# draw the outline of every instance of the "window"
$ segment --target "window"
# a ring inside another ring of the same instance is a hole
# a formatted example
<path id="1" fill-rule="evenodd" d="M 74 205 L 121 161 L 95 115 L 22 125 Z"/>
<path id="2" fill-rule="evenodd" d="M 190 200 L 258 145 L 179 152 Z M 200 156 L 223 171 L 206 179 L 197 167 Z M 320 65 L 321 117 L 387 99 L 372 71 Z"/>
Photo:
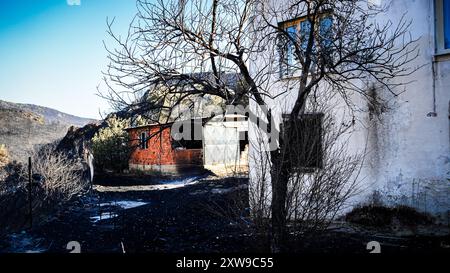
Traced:
<path id="1" fill-rule="evenodd" d="M 288 33 L 289 38 L 285 37 L 285 39 L 280 39 L 280 77 L 292 76 L 299 67 L 298 59 L 295 53 L 295 45 L 293 41 L 298 41 L 301 39 L 298 37 L 307 37 L 306 33 L 307 19 L 297 19 L 287 22 L 281 23 L 280 26 L 282 28 Z M 307 45 L 303 40 L 302 42 L 302 47 Z"/>
<path id="2" fill-rule="evenodd" d="M 306 50 L 308 45 L 308 41 L 311 29 L 311 25 L 310 21 L 306 20 L 304 20 L 300 22 L 300 34 L 301 48 L 304 52 Z"/>
<path id="3" fill-rule="evenodd" d="M 248 145 L 249 144 L 248 131 L 243 131 L 239 132 L 239 141 L 240 151 L 241 153 L 245 151 L 245 149 Z"/>
<path id="4" fill-rule="evenodd" d="M 172 149 L 179 149 L 194 150 L 203 149 L 202 123 L 193 120 L 190 122 L 184 123 L 179 129 L 179 133 L 183 134 L 183 139 L 179 140 L 172 139 Z M 185 137 L 184 131 L 189 136 Z M 184 127 L 188 125 L 190 127 Z"/>
<path id="5" fill-rule="evenodd" d="M 295 46 L 293 40 L 298 42 L 299 23 L 298 19 L 290 22 L 281 23 L 280 26 L 282 28 L 287 32 L 288 37 L 280 35 L 279 46 L 280 78 L 286 76 L 291 76 L 298 66 L 295 51 Z"/>
<path id="6" fill-rule="evenodd" d="M 140 147 L 143 151 L 144 150 L 148 149 L 148 136 L 147 132 L 142 132 L 140 135 Z"/>
<path id="7" fill-rule="evenodd" d="M 283 144 L 289 147 L 286 161 L 291 163 L 291 169 L 303 172 L 311 172 L 315 169 L 321 169 L 323 166 L 323 159 L 322 142 L 323 134 L 322 129 L 323 117 L 323 113 L 316 113 L 312 114 L 303 114 L 294 122 L 293 126 L 288 125 L 289 115 L 284 115 L 284 121 L 281 125 L 281 133 Z"/>
<path id="8" fill-rule="evenodd" d="M 436 44 L 437 53 L 440 54 L 446 53 L 450 53 L 450 0 L 436 0 L 436 7 L 435 11 L 436 19 L 436 40 L 437 46 Z"/>
<path id="9" fill-rule="evenodd" d="M 293 41 L 298 41 L 301 50 L 305 52 L 307 48 L 309 35 L 311 31 L 311 22 L 305 17 L 281 23 L 278 25 L 286 31 L 289 36 L 289 39 L 281 39 L 280 50 L 280 77 L 293 76 L 295 72 L 299 70 L 300 67 L 297 54 L 295 52 L 295 45 Z M 320 18 L 318 25 L 318 31 L 322 53 L 332 45 L 332 17 L 329 15 L 325 15 Z M 318 50 L 315 45 L 313 48 L 312 58 L 316 56 Z M 313 62 L 318 63 L 314 59 Z"/>
<path id="10" fill-rule="evenodd" d="M 328 49 L 331 47 L 332 43 L 332 28 L 333 20 L 331 16 L 326 16 L 322 18 L 320 22 L 320 34 L 322 45 L 323 48 Z"/>

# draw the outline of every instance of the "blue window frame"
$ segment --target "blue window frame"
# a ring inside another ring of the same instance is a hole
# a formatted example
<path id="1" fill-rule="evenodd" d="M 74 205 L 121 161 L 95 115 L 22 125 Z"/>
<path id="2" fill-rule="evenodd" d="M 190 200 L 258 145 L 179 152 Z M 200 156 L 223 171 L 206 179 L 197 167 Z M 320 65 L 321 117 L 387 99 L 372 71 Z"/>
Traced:
<path id="1" fill-rule="evenodd" d="M 282 47 L 281 59 L 282 59 L 280 70 L 280 77 L 288 76 L 292 76 L 298 68 L 298 60 L 295 51 L 295 47 L 292 40 L 298 41 L 300 47 L 304 52 L 307 49 L 309 36 L 311 31 L 311 23 L 306 17 L 279 24 L 287 33 L 291 39 L 285 44 Z M 331 16 L 324 16 L 319 20 L 318 29 L 320 36 L 322 47 L 329 47 L 332 43 L 332 27 L 333 21 Z M 313 51 L 318 50 L 314 46 Z"/>
<path id="2" fill-rule="evenodd" d="M 450 0 L 443 0 L 443 20 L 444 40 L 444 48 L 446 49 L 450 49 Z"/>
<path id="3" fill-rule="evenodd" d="M 450 54 L 450 0 L 435 0 L 435 16 L 436 16 L 435 20 L 436 24 L 435 26 L 436 34 L 435 32 L 436 42 L 436 54 Z"/>
<path id="4" fill-rule="evenodd" d="M 322 41 L 322 46 L 325 48 L 327 48 L 331 46 L 332 44 L 332 27 L 333 21 L 331 17 L 329 16 L 328 16 L 321 19 L 320 24 L 320 34 Z"/>
<path id="5" fill-rule="evenodd" d="M 291 40 L 297 40 L 297 28 L 295 25 L 287 28 L 286 30 L 290 38 L 288 42 L 286 56 L 286 65 L 287 65 L 286 69 L 286 73 L 289 74 L 293 73 L 294 68 L 292 67 L 295 66 L 295 48 L 294 44 Z"/>

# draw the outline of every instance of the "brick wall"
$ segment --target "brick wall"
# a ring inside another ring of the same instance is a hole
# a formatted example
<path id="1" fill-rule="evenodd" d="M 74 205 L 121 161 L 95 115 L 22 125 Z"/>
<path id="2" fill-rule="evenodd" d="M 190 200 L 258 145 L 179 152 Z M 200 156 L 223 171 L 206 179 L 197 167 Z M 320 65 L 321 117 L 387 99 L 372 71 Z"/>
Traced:
<path id="1" fill-rule="evenodd" d="M 139 138 L 142 132 L 146 132 L 151 136 L 155 134 L 160 130 L 160 126 L 149 126 L 149 127 L 130 129 L 129 133 L 132 140 L 132 144 L 135 148 L 130 159 L 130 164 L 147 165 L 203 165 L 203 161 L 202 157 L 203 153 L 202 149 L 194 150 L 176 150 L 172 148 L 170 128 L 166 128 L 161 132 L 148 140 L 148 149 L 142 150 L 139 144 Z"/>

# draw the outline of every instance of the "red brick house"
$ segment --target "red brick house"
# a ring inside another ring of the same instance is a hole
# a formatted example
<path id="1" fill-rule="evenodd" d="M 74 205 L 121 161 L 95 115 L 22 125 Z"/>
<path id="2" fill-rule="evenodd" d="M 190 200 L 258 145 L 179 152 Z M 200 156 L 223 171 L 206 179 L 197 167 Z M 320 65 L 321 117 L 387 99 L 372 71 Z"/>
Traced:
<path id="1" fill-rule="evenodd" d="M 220 118 L 214 119 L 205 124 L 202 119 L 193 119 L 186 124 L 191 124 L 191 140 L 182 140 L 178 141 L 173 138 L 172 134 L 171 123 L 165 126 L 157 124 L 135 127 L 126 129 L 130 136 L 132 148 L 134 148 L 129 161 L 129 169 L 132 171 L 158 172 L 166 174 L 176 174 L 196 172 L 200 170 L 207 169 L 217 174 L 226 174 L 232 172 L 240 172 L 248 170 L 247 151 L 248 153 L 248 141 L 246 135 L 248 129 L 246 117 L 241 116 L 238 118 L 234 118 L 230 120 L 225 120 Z M 201 132 L 201 136 L 194 138 L 194 131 Z M 195 127 L 200 130 L 194 130 Z"/>
<path id="2" fill-rule="evenodd" d="M 203 155 L 201 142 L 193 143 L 183 146 L 183 144 L 173 140 L 170 127 L 163 127 L 157 124 L 130 128 L 127 129 L 130 136 L 133 149 L 129 163 L 130 170 L 153 171 L 170 174 L 178 174 L 182 172 L 189 172 L 203 168 Z"/>

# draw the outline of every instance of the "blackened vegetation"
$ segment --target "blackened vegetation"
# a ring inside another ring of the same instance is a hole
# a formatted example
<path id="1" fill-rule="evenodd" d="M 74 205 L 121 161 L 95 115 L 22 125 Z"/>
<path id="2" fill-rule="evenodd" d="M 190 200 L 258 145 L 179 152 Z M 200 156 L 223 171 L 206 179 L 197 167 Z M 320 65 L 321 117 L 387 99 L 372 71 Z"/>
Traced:
<path id="1" fill-rule="evenodd" d="M 91 145 L 90 142 L 99 129 L 105 126 L 104 124 L 99 125 L 95 124 L 89 124 L 81 128 L 71 127 L 64 138 L 60 141 L 56 149 L 58 151 L 63 152 L 73 158 L 83 158 L 85 154 L 86 150 Z"/>
<path id="2" fill-rule="evenodd" d="M 128 253 L 268 253 L 270 249 L 270 242 L 265 232 L 261 232 L 249 218 L 247 179 L 234 178 L 222 179 L 207 177 L 202 179 L 196 184 L 174 189 L 157 191 L 148 191 L 138 190 L 142 183 L 136 187 L 136 191 L 99 191 L 64 206 L 55 216 L 26 234 L 32 241 L 36 241 L 39 248 L 52 253 L 67 253 L 66 246 L 69 241 L 80 241 L 82 253 L 122 253 L 122 243 Z M 305 234 L 289 232 L 286 243 L 290 253 L 367 253 L 366 244 L 374 239 L 383 245 L 382 253 L 407 253 L 416 252 L 421 253 L 440 252 L 445 253 L 445 245 L 450 243 L 449 238 L 441 237 L 396 237 L 378 230 L 374 232 L 362 229 L 357 232 L 345 225 L 340 228 Z M 146 205 L 126 210 L 114 207 L 114 203 L 121 200 L 138 201 Z M 14 251 L 14 245 L 19 243 L 9 240 L 7 236 L 0 239 L 0 252 Z M 90 218 L 100 212 L 117 216 L 95 222 Z M 167 180 L 165 178 L 147 177 L 147 185 L 157 185 Z M 113 188 L 120 185 L 133 186 L 132 180 L 126 180 L 126 184 L 120 184 L 120 179 L 108 184 Z M 141 177 L 142 182 L 146 179 Z"/>
<path id="3" fill-rule="evenodd" d="M 354 209 L 345 216 L 346 221 L 364 226 L 379 228 L 385 228 L 391 226 L 396 220 L 400 224 L 408 227 L 412 227 L 420 225 L 431 225 L 435 220 L 431 215 L 419 212 L 412 208 L 404 206 L 391 207 L 381 206 L 362 206 Z"/>
<path id="4" fill-rule="evenodd" d="M 0 233 L 18 231 L 25 228 L 29 228 L 32 222 L 36 224 L 52 216 L 57 210 L 61 209 L 62 204 L 78 198 L 89 191 L 90 185 L 87 180 L 83 178 L 84 171 L 82 162 L 55 150 L 53 145 L 45 145 L 31 154 L 31 184 L 30 186 L 29 164 L 23 164 L 15 162 L 10 163 L 4 168 L 0 168 L 0 220 Z M 30 205 L 30 196 L 32 201 Z"/>
<path id="5" fill-rule="evenodd" d="M 248 218 L 247 211 L 236 212 L 236 217 L 223 217 L 211 211 L 211 207 L 225 211 L 236 209 L 231 204 L 236 201 L 236 196 L 240 197 L 243 202 L 248 199 L 248 190 L 246 180 L 233 178 L 220 180 L 213 178 L 203 180 L 197 184 L 171 190 L 139 191 L 137 186 L 136 191 L 120 192 L 97 192 L 80 200 L 76 200 L 63 211 L 59 212 L 53 219 L 33 230 L 32 237 L 43 238 L 40 245 L 52 252 L 65 252 L 65 246 L 70 241 L 79 240 L 82 246 L 83 253 L 90 252 L 122 252 L 121 241 L 127 253 L 214 253 L 252 251 L 251 234 L 243 232 L 238 222 L 242 221 L 240 217 Z M 116 200 L 138 200 L 148 205 L 126 210 L 115 210 L 116 217 L 95 222 L 90 218 L 107 208 L 99 205 L 110 202 L 113 206 Z M 157 185 L 166 180 L 159 178 L 147 179 L 147 185 Z M 0 242 L 0 252 L 12 246 Z"/>

